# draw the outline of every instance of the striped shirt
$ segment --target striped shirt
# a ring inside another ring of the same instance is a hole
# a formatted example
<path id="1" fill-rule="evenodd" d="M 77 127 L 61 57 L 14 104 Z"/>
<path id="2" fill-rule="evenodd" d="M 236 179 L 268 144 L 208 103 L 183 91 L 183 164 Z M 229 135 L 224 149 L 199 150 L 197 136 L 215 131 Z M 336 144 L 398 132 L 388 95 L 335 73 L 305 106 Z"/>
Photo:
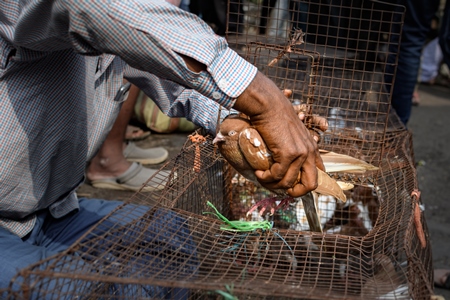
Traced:
<path id="1" fill-rule="evenodd" d="M 120 103 L 114 100 L 124 78 L 137 85 L 171 116 L 185 116 L 201 126 L 214 130 L 218 104 L 231 109 L 235 99 L 245 90 L 256 74 L 256 69 L 230 49 L 224 39 L 214 34 L 208 26 L 196 17 L 160 0 L 117 0 L 1 0 L 0 5 L 0 198 L 0 225 L 21 237 L 30 232 L 35 223 L 35 212 L 47 208 L 54 217 L 59 218 L 79 207 L 75 190 L 83 182 L 86 162 L 93 156 L 105 138 L 120 108 Z M 207 71 L 196 73 L 189 70 L 179 54 L 191 57 L 207 66 Z"/>

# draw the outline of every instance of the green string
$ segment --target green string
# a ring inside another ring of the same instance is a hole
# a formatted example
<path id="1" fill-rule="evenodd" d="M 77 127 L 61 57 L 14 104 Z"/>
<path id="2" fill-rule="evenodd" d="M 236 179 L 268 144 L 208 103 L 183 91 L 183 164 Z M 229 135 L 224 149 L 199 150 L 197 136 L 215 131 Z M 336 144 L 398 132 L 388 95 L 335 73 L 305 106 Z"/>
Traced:
<path id="1" fill-rule="evenodd" d="M 227 292 L 219 290 L 216 290 L 216 293 L 220 294 L 225 300 L 240 300 L 237 297 L 233 296 L 233 283 L 231 286 L 227 285 L 225 285 Z"/>
<path id="2" fill-rule="evenodd" d="M 232 221 L 229 220 L 219 212 L 211 202 L 207 201 L 207 205 L 211 207 L 216 213 L 208 212 L 204 212 L 204 214 L 211 214 L 215 215 L 218 219 L 222 220 L 225 224 L 220 227 L 221 230 L 235 231 L 240 232 L 247 232 L 257 230 L 255 229 L 270 230 L 272 227 L 272 223 L 266 220 L 264 221 L 242 221 L 238 220 Z"/>

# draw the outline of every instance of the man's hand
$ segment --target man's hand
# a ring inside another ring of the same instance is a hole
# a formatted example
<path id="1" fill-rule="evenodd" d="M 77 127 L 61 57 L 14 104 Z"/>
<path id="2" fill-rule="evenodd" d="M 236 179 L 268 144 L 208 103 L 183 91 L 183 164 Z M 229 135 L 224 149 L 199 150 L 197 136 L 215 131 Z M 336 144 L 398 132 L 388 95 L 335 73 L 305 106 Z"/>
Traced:
<path id="1" fill-rule="evenodd" d="M 247 115 L 250 119 L 252 124 L 262 136 L 273 156 L 274 163 L 269 170 L 265 171 L 260 170 L 255 172 L 258 181 L 265 187 L 272 190 L 277 189 L 287 189 L 288 194 L 294 197 L 303 195 L 317 188 L 317 167 L 323 170 L 324 166 L 319 155 L 317 144 L 294 110 L 291 103 L 272 81 L 262 74 L 259 71 L 254 80 L 236 101 L 233 108 Z"/>
<path id="2" fill-rule="evenodd" d="M 327 119 L 318 115 L 313 115 L 308 118 L 308 120 L 306 120 L 306 112 L 309 111 L 309 105 L 305 104 L 298 104 L 300 105 L 295 105 L 293 106 L 294 110 L 300 119 L 300 120 L 304 122 L 306 121 L 309 126 L 308 128 L 313 138 L 316 142 L 320 142 L 320 136 L 321 132 L 325 132 L 328 128 L 328 124 Z"/>

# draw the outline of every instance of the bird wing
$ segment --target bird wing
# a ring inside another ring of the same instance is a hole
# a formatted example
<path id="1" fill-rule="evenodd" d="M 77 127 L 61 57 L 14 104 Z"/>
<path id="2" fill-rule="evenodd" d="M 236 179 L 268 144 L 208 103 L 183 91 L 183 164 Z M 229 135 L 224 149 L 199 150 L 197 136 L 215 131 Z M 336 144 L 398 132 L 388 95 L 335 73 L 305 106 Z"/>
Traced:
<path id="1" fill-rule="evenodd" d="M 344 202 L 346 202 L 346 197 L 340 185 L 326 173 L 319 169 L 317 169 L 318 173 L 318 186 L 314 191 L 320 194 L 325 195 L 332 196 Z"/>
<path id="2" fill-rule="evenodd" d="M 253 128 L 249 127 L 240 132 L 239 137 L 239 147 L 245 158 L 253 169 L 258 170 L 269 170 L 272 163 L 271 155 L 264 141 L 257 130 Z"/>
<path id="3" fill-rule="evenodd" d="M 375 171 L 379 168 L 373 165 L 359 159 L 346 155 L 340 154 L 333 152 L 324 150 L 320 150 L 320 154 L 326 170 L 328 173 L 338 172 L 359 173 L 357 174 L 363 173 L 367 171 Z"/>

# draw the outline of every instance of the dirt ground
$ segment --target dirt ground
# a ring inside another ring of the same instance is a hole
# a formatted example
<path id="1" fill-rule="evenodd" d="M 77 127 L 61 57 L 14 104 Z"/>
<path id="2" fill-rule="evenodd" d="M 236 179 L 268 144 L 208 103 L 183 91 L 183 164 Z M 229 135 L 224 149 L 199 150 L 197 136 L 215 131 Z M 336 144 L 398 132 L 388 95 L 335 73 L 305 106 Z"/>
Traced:
<path id="1" fill-rule="evenodd" d="M 450 197 L 446 194 L 450 176 L 450 89 L 441 87 L 420 86 L 419 91 L 421 102 L 420 106 L 414 107 L 411 119 L 408 125 L 413 134 L 415 158 L 418 165 L 417 171 L 419 180 L 419 187 L 422 193 L 422 200 L 425 205 L 425 213 L 431 239 L 433 255 L 434 268 L 450 268 Z M 187 138 L 187 134 L 179 133 L 175 134 L 153 134 L 146 140 L 137 143 L 144 148 L 155 146 L 164 146 L 169 150 L 171 158 L 177 155 Z M 95 189 L 88 185 L 83 185 L 79 190 L 79 195 L 90 198 L 96 198 L 124 200 L 129 198 L 134 193 L 128 192 Z M 436 293 L 450 300 L 450 290 L 436 289 Z"/>

